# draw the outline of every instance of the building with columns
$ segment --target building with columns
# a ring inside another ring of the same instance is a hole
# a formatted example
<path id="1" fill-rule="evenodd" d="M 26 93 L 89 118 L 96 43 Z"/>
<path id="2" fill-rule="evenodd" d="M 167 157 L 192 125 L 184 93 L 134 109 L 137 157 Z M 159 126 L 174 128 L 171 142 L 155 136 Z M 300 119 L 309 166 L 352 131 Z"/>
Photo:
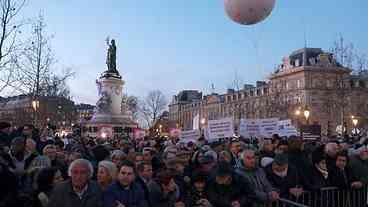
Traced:
<path id="1" fill-rule="evenodd" d="M 269 77 L 267 81 L 257 81 L 255 85 L 245 84 L 241 90 L 228 89 L 225 94 L 216 94 L 202 95 L 200 91 L 184 90 L 174 97 L 169 106 L 169 120 L 175 122 L 185 130 L 193 129 L 193 119 L 197 114 L 205 125 L 206 120 L 218 119 L 228 117 L 233 117 L 236 126 L 242 118 L 268 118 L 277 117 L 281 119 L 291 119 L 296 127 L 305 124 L 315 124 L 322 125 L 322 134 L 334 134 L 337 125 L 345 125 L 348 129 L 352 129 L 352 116 L 358 119 L 358 127 L 363 128 L 368 127 L 368 74 L 364 72 L 353 74 L 351 69 L 343 67 L 334 59 L 333 55 L 318 48 L 302 48 L 283 58 L 282 62 L 278 67 Z M 307 121 L 302 112 L 298 115 L 295 111 L 302 111 L 307 109 L 311 112 Z"/>

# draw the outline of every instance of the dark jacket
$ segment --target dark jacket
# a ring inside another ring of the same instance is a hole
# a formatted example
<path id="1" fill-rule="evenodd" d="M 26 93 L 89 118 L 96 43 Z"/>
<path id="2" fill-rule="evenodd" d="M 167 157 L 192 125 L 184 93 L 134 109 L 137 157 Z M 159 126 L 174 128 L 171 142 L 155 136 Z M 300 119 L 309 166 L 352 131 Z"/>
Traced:
<path id="1" fill-rule="evenodd" d="M 6 164 L 0 162 L 0 207 L 11 207 L 16 206 L 15 201 L 17 189 L 17 177 L 11 172 Z"/>
<path id="2" fill-rule="evenodd" d="M 104 207 L 115 207 L 116 205 L 116 201 L 118 201 L 124 205 L 126 207 L 148 207 L 147 200 L 145 200 L 144 192 L 137 183 L 133 182 L 129 188 L 125 188 L 117 181 L 110 185 L 106 190 L 103 195 L 103 199 Z"/>
<path id="3" fill-rule="evenodd" d="M 313 167 L 311 176 L 310 179 L 309 177 L 311 186 L 308 186 L 309 189 L 307 190 L 317 191 L 321 189 L 322 188 L 327 187 L 331 187 L 331 177 L 329 174 L 327 178 L 323 177 L 322 173 L 315 167 Z"/>
<path id="4" fill-rule="evenodd" d="M 136 182 L 139 187 L 143 190 L 144 195 L 144 199 L 147 201 L 148 207 L 154 207 L 151 204 L 150 200 L 149 200 L 150 198 L 149 193 L 148 184 L 144 182 L 142 178 L 138 176 L 136 179 Z"/>
<path id="5" fill-rule="evenodd" d="M 290 188 L 301 187 L 301 184 L 299 176 L 297 170 L 291 165 L 288 166 L 288 168 L 287 173 L 285 177 L 281 177 L 272 172 L 272 164 L 268 166 L 267 166 L 265 170 L 268 179 L 273 187 L 279 190 L 280 196 L 283 198 L 289 198 L 289 190 Z"/>
<path id="6" fill-rule="evenodd" d="M 171 192 L 166 195 L 162 192 L 162 188 L 161 187 L 156 181 L 152 182 L 148 185 L 150 193 L 150 201 L 153 207 L 174 207 L 175 203 L 180 201 L 180 192 L 178 186 L 176 186 L 176 188 L 174 192 Z"/>
<path id="7" fill-rule="evenodd" d="M 102 194 L 101 190 L 97 184 L 96 182 L 91 181 L 88 183 L 88 187 L 85 193 L 82 195 L 82 199 L 80 199 L 78 195 L 73 191 L 71 180 L 68 180 L 57 185 L 54 189 L 51 195 L 48 205 L 48 207 L 102 207 Z"/>
<path id="8" fill-rule="evenodd" d="M 352 157 L 351 156 L 350 164 L 351 170 L 352 168 L 353 173 L 357 178 L 360 181 L 364 183 L 362 184 L 368 184 L 368 160 L 363 160 L 357 155 Z"/>
<path id="9" fill-rule="evenodd" d="M 350 168 L 349 167 L 345 167 L 344 171 L 340 169 L 335 166 L 330 168 L 329 174 L 331 183 L 334 187 L 337 187 L 343 189 L 347 189 L 351 187 L 351 183 L 357 181 L 359 181 L 353 174 Z"/>
<path id="10" fill-rule="evenodd" d="M 232 202 L 237 201 L 240 203 L 241 207 L 253 206 L 253 201 L 255 197 L 255 193 L 252 189 L 249 183 L 241 179 L 237 176 L 233 174 L 231 184 L 227 185 L 219 185 L 214 181 L 209 183 L 208 190 L 208 199 L 211 204 L 215 207 L 231 207 Z"/>
<path id="11" fill-rule="evenodd" d="M 273 190 L 272 186 L 268 180 L 264 171 L 262 168 L 257 168 L 252 170 L 248 170 L 243 167 L 245 166 L 241 166 L 237 168 L 235 172 L 245 181 L 249 183 L 253 186 L 256 196 L 257 201 L 262 202 L 268 201 L 269 199 L 268 193 L 272 191 L 274 191 Z"/>
<path id="12" fill-rule="evenodd" d="M 207 199 L 208 201 L 208 190 L 206 190 L 202 192 L 197 191 L 193 185 L 190 190 L 186 193 L 185 202 L 186 207 L 191 207 L 198 206 L 198 201 L 202 199 Z"/>
<path id="13" fill-rule="evenodd" d="M 312 173 L 313 165 L 311 161 L 308 157 L 307 153 L 303 151 L 289 151 L 288 154 L 288 160 L 290 165 L 294 166 L 297 171 L 298 171 L 298 175 L 300 176 L 301 182 L 304 187 L 308 187 L 311 186 L 310 179 Z"/>

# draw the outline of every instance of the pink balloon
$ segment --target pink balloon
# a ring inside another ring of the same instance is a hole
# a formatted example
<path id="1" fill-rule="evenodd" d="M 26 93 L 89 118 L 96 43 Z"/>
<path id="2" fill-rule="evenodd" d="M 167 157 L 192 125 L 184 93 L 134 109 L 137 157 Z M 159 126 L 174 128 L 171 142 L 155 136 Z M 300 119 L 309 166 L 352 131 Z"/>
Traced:
<path id="1" fill-rule="evenodd" d="M 250 25 L 258 23 L 262 21 L 270 15 L 275 5 L 275 0 L 224 0 L 224 2 L 225 10 L 228 16 L 234 21 L 240 24 L 246 25 Z"/>

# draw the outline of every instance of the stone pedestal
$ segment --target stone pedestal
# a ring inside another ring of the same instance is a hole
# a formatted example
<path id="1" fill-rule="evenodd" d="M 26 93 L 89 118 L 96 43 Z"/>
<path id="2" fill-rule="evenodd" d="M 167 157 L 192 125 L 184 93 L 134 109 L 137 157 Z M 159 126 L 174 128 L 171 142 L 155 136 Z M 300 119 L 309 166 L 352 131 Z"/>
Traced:
<path id="1" fill-rule="evenodd" d="M 129 132 L 131 128 L 136 128 L 137 124 L 132 119 L 131 115 L 124 106 L 122 107 L 122 94 L 124 82 L 119 74 L 113 72 L 105 71 L 101 76 L 96 82 L 98 89 L 99 100 L 97 101 L 95 110 L 94 114 L 92 118 L 89 122 L 85 124 L 86 130 L 87 131 L 84 135 L 95 137 L 109 138 L 117 136 L 125 132 Z M 121 109 L 124 108 L 124 111 Z"/>

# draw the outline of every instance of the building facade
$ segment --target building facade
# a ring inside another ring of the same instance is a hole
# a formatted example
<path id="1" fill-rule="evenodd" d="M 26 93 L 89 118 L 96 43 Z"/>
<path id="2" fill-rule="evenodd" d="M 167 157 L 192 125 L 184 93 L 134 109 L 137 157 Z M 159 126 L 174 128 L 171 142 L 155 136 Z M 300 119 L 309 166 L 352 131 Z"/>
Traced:
<path id="1" fill-rule="evenodd" d="M 61 127 L 66 126 L 71 126 L 76 120 L 76 114 L 74 102 L 70 100 L 63 97 L 45 96 L 41 96 L 37 98 L 37 102 L 32 96 L 26 95 L 21 95 L 5 98 L 0 99 L 0 121 L 5 121 L 10 123 L 14 126 L 21 126 L 27 124 L 34 124 L 39 127 L 44 126 L 48 124 L 53 124 Z"/>
<path id="2" fill-rule="evenodd" d="M 318 48 L 304 48 L 294 52 L 287 57 L 283 58 L 282 62 L 274 72 L 269 77 L 267 81 L 257 81 L 256 85 L 245 84 L 241 90 L 228 89 L 226 94 L 212 94 L 204 96 L 199 91 L 183 91 L 174 97 L 169 107 L 169 116 L 170 120 L 178 123 L 185 130 L 193 129 L 193 118 L 198 115 L 200 116 L 201 124 L 205 124 L 209 120 L 231 117 L 234 119 L 235 126 L 239 125 L 240 119 L 269 118 L 291 119 L 296 127 L 306 124 L 317 124 L 322 126 L 322 133 L 327 134 L 334 134 L 335 130 L 338 125 L 342 125 L 350 129 L 352 128 L 352 115 L 359 120 L 358 127 L 363 128 L 367 127 L 368 107 L 368 75 L 363 72 L 357 75 L 353 75 L 352 70 L 343 67 L 334 59 L 332 54 L 325 52 Z M 310 116 L 307 120 L 302 113 L 297 115 L 296 111 L 302 111 L 307 108 L 310 112 Z M 183 94 L 197 94 L 196 96 L 188 95 L 183 98 Z"/>

